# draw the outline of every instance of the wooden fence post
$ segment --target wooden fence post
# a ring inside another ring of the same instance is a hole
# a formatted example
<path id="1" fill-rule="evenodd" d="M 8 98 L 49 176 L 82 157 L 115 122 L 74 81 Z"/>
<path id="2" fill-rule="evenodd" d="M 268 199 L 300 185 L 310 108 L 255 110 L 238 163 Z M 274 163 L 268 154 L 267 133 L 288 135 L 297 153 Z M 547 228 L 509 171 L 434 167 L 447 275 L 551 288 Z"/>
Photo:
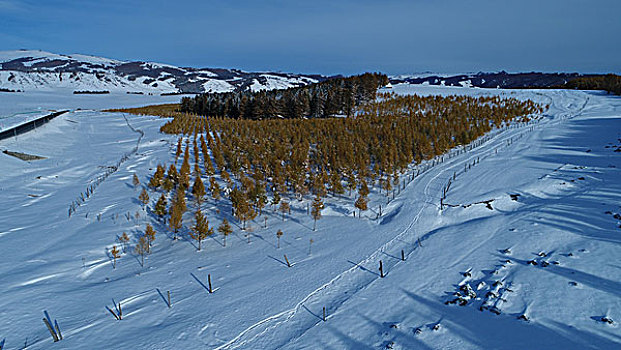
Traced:
<path id="1" fill-rule="evenodd" d="M 58 342 L 59 340 L 59 339 L 56 333 L 47 319 L 48 318 L 43 318 L 43 321 L 48 329 L 52 337 L 54 342 Z"/>
<path id="2" fill-rule="evenodd" d="M 54 324 L 56 332 L 59 338 L 59 340 L 63 340 L 63 337 L 58 324 L 57 320 L 54 320 Z"/>

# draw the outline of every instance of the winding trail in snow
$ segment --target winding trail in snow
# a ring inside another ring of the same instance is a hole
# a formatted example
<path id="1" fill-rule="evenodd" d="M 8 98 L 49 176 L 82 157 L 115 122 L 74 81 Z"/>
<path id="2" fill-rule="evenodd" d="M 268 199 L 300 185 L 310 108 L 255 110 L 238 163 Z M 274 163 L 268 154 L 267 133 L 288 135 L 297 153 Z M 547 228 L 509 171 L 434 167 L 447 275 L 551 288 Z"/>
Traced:
<path id="1" fill-rule="evenodd" d="M 395 236 L 367 257 L 336 276 L 306 296 L 293 307 L 255 323 L 216 349 L 263 348 L 278 348 L 287 344 L 302 336 L 305 332 L 323 320 L 317 315 L 313 314 L 310 310 L 319 310 L 324 306 L 332 314 L 351 297 L 380 279 L 379 275 L 368 270 L 365 266 L 373 266 L 390 250 L 398 251 L 404 248 L 404 242 L 411 242 L 406 254 L 407 258 L 419 248 L 416 243 L 419 238 L 424 242 L 434 231 L 423 233 L 412 230 L 424 212 L 429 210 L 437 212 L 441 190 L 453 173 L 463 173 L 463 165 L 471 163 L 476 159 L 482 160 L 495 154 L 498 149 L 510 146 L 512 142 L 522 138 L 526 132 L 533 131 L 535 126 L 543 127 L 557 124 L 579 115 L 589 102 L 588 96 L 578 110 L 570 110 L 568 106 L 560 108 L 549 94 L 542 94 L 552 101 L 552 106 L 561 110 L 561 114 L 542 121 L 521 124 L 490 133 L 480 138 L 481 142 L 477 148 L 471 148 L 469 152 L 463 153 L 447 159 L 422 173 L 403 190 L 415 194 L 417 188 L 424 184 L 422 192 L 423 198 L 412 203 L 404 202 L 398 214 L 407 215 L 411 212 L 416 212 L 412 220 Z M 388 271 L 401 261 L 396 259 L 384 260 L 384 270 Z M 407 209 L 406 205 L 415 206 Z M 409 198 L 419 198 L 414 195 Z"/>

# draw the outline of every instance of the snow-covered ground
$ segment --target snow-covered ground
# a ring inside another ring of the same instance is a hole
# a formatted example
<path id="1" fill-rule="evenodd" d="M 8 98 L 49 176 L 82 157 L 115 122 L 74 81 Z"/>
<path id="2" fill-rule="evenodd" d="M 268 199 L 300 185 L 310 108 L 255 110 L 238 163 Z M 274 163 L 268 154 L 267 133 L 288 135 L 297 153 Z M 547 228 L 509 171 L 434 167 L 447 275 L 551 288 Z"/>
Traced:
<path id="1" fill-rule="evenodd" d="M 52 91 L 32 91 L 17 93 L 0 92 L 0 131 L 7 129 L 50 113 L 50 111 L 68 109 L 74 110 L 81 109 L 85 110 L 130 107 L 139 107 L 152 104 L 171 103 L 178 103 L 181 96 L 169 96 L 128 94 L 123 92 L 115 92 L 108 94 L 95 95 L 91 94 L 73 94 L 73 89 L 57 89 Z"/>
<path id="2" fill-rule="evenodd" d="M 499 93 L 552 105 L 540 121 L 491 132 L 477 148 L 447 157 L 414 179 L 386 206 L 386 198 L 374 193 L 369 210 L 360 218 L 351 216 L 353 197 L 330 198 L 315 232 L 305 210 L 307 201 L 297 203 L 287 220 L 269 210 L 266 230 L 262 217 L 253 223 L 249 242 L 237 225 L 224 248 L 219 234 L 207 240 L 201 252 L 188 240 L 172 241 L 164 226 L 141 208 L 131 177 L 135 172 L 144 184 L 158 163 L 171 163 L 177 137 L 158 133 L 163 119 L 74 110 L 30 133 L 0 142 L 0 148 L 48 157 L 28 163 L 0 153 L 0 277 L 0 342 L 6 337 L 5 349 L 83 348 L 96 349 L 125 348 L 170 349 L 218 348 L 225 349 L 431 349 L 618 348 L 621 344 L 621 280 L 620 249 L 621 152 L 613 152 L 621 146 L 621 98 L 594 92 L 551 90 L 496 90 L 397 85 L 391 90 L 398 93 L 486 95 Z M 153 223 L 158 233 L 152 253 L 141 268 L 137 257 L 127 252 L 114 270 L 108 252 L 118 234 L 143 232 L 146 222 Z M 119 168 L 104 180 L 69 219 L 68 206 L 95 180 L 121 162 Z M 211 200 L 202 206 L 213 227 L 230 214 L 230 206 L 223 200 L 218 207 Z M 54 345 L 42 320 L 44 310 L 57 320 L 65 339 Z M 66 95 L 43 108 L 77 108 L 75 101 Z M 14 101 L 20 95 L 11 93 L 0 106 L 14 114 L 22 112 Z M 468 285 L 476 295 L 463 306 L 444 303 L 457 298 L 452 293 L 471 294 Z M 122 304 L 123 320 L 116 321 L 106 307 L 114 309 L 113 302 Z M 444 202 L 449 207 L 439 208 L 443 188 L 455 176 Z M 280 228 L 284 233 L 278 250 L 275 232 Z M 209 273 L 215 293 L 205 291 Z M 377 267 L 381 260 L 387 276 L 381 278 Z M 382 218 L 375 219 L 379 203 L 384 206 Z M 172 307 L 167 307 L 167 291 L 171 292 Z M 107 108 L 124 103 L 111 99 Z M 603 316 L 614 320 L 613 324 L 601 322 Z M 95 102 L 87 108 L 103 108 Z M 147 104 L 132 100 L 129 105 Z M 328 317 L 322 321 L 324 306 Z M 293 266 L 287 267 L 284 254 Z"/>

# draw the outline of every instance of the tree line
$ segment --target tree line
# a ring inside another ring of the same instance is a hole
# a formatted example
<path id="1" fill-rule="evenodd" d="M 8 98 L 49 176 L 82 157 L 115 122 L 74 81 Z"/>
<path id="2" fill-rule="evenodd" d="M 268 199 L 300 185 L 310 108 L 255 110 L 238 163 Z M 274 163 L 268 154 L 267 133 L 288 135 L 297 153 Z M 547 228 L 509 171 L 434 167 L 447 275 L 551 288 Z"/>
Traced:
<path id="1" fill-rule="evenodd" d="M 621 76 L 613 74 L 606 74 L 608 75 L 588 76 L 580 77 L 573 79 L 566 83 L 565 87 L 567 88 L 585 90 L 603 90 L 607 91 L 616 95 L 621 95 Z"/>
<path id="2" fill-rule="evenodd" d="M 240 92 L 214 93 L 201 94 L 191 98 L 186 96 L 181 100 L 180 111 L 200 115 L 206 115 L 212 117 L 226 117 L 236 119 L 296 118 L 305 117 L 328 117 L 338 115 L 352 116 L 357 108 L 362 104 L 374 99 L 378 88 L 386 85 L 389 81 L 387 76 L 379 73 L 366 73 L 361 75 L 344 78 L 333 78 L 322 82 L 300 87 L 278 90 L 251 92 L 252 91 Z"/>

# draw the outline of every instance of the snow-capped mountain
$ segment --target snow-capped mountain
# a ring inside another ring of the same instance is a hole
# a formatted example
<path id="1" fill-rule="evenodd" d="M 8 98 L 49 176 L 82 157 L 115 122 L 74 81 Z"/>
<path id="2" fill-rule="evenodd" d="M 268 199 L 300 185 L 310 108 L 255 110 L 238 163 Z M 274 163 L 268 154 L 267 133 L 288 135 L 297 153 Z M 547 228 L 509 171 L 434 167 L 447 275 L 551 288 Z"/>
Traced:
<path id="1" fill-rule="evenodd" d="M 184 93 L 225 92 L 237 90 L 268 90 L 300 86 L 323 80 L 325 77 L 318 75 L 304 75 L 268 72 L 246 72 L 234 69 L 202 68 L 188 68 L 150 62 L 134 61 L 130 62 L 77 54 L 69 55 L 55 54 L 42 51 L 20 50 L 16 51 L 0 51 L 0 89 L 29 91 L 34 90 L 66 88 L 75 91 L 125 91 L 129 93 Z"/>

